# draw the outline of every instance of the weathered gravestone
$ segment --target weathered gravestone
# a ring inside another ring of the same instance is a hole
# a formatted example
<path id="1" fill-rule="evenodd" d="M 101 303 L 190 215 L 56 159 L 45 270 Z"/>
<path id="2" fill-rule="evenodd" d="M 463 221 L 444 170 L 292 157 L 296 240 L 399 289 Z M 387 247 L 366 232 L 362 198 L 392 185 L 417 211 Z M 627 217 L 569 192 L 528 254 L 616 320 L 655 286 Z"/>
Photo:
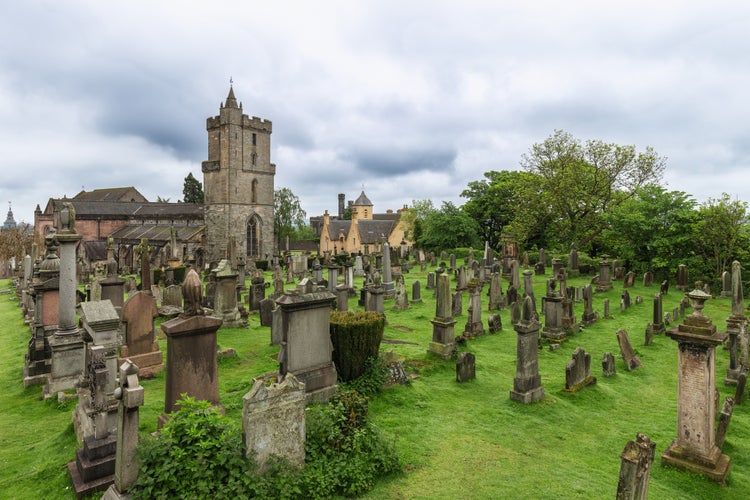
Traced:
<path id="1" fill-rule="evenodd" d="M 516 375 L 514 379 L 514 388 L 510 392 L 510 398 L 524 404 L 533 403 L 544 398 L 544 389 L 541 384 L 541 377 L 538 370 L 538 339 L 540 324 L 536 319 L 531 300 L 525 297 L 522 318 L 514 324 L 514 328 L 517 333 L 517 352 Z"/>
<path id="2" fill-rule="evenodd" d="M 603 292 L 609 290 L 613 287 L 611 277 L 610 263 L 607 255 L 602 255 L 602 259 L 599 263 L 600 268 L 599 277 L 596 289 L 597 292 Z"/>
<path id="3" fill-rule="evenodd" d="M 626 331 L 621 329 L 616 332 L 619 347 L 625 363 L 629 371 L 633 371 L 643 364 L 635 354 Z"/>
<path id="4" fill-rule="evenodd" d="M 292 373 L 288 373 L 281 381 L 267 385 L 262 377 L 255 378 L 252 388 L 243 398 L 242 427 L 247 456 L 252 456 L 261 473 L 267 471 L 270 466 L 269 462 L 274 456 L 286 459 L 291 467 L 303 467 L 305 460 L 305 443 L 306 433 L 305 410 L 306 405 L 305 384 L 299 381 Z"/>
<path id="5" fill-rule="evenodd" d="M 492 311 L 505 309 L 505 301 L 503 295 L 501 283 L 501 275 L 497 271 L 490 274 L 489 297 L 489 303 L 488 310 Z"/>
<path id="6" fill-rule="evenodd" d="M 437 294 L 435 318 L 431 321 L 433 325 L 433 333 L 428 352 L 435 354 L 445 359 L 449 359 L 455 351 L 455 338 L 454 327 L 456 322 L 453 318 L 450 294 L 450 276 L 447 274 L 439 274 L 437 277 Z"/>
<path id="7" fill-rule="evenodd" d="M 678 343 L 678 398 L 677 437 L 667 448 L 662 457 L 662 464 L 667 465 L 701 474 L 724 485 L 730 468 L 730 457 L 722 453 L 720 448 L 715 444 L 715 417 L 717 413 L 715 394 L 715 348 L 724 341 L 725 335 L 718 332 L 710 319 L 702 314 L 704 303 L 710 296 L 701 290 L 702 282 L 696 282 L 696 289 L 687 295 L 692 302 L 694 310 L 680 325 L 669 330 L 666 334 Z"/>
<path id="8" fill-rule="evenodd" d="M 689 291 L 688 276 L 688 267 L 684 264 L 678 265 L 677 278 L 677 282 L 676 289 L 679 291 Z"/>
<path id="9" fill-rule="evenodd" d="M 467 311 L 467 322 L 463 334 L 464 338 L 472 338 L 485 334 L 481 317 L 481 288 L 473 281 L 469 286 L 469 305 Z"/>
<path id="10" fill-rule="evenodd" d="M 264 298 L 260 304 L 260 322 L 261 326 L 266 326 L 271 327 L 272 325 L 273 312 L 275 305 L 275 301 L 270 298 Z"/>
<path id="11" fill-rule="evenodd" d="M 155 301 L 153 297 L 143 292 L 136 292 L 125 303 L 122 310 L 122 319 L 125 343 L 120 346 L 119 366 L 127 359 L 140 367 L 140 375 L 144 378 L 151 377 L 164 369 L 162 353 L 155 335 L 154 321 L 158 314 Z"/>
<path id="12" fill-rule="evenodd" d="M 577 347 L 572 354 L 572 359 L 567 362 L 565 370 L 565 392 L 576 392 L 585 387 L 596 383 L 596 378 L 591 375 L 590 370 L 590 354 L 586 353 L 581 347 Z"/>
<path id="13" fill-rule="evenodd" d="M 493 314 L 488 317 L 488 325 L 489 333 L 493 334 L 498 332 L 502 330 L 502 323 L 501 318 L 499 314 Z"/>
<path id="14" fill-rule="evenodd" d="M 562 324 L 563 308 L 563 298 L 555 289 L 557 282 L 553 277 L 547 280 L 547 293 L 544 304 L 545 318 L 545 324 L 541 334 L 542 338 L 557 342 L 563 342 L 566 338 L 566 334 Z"/>
<path id="15" fill-rule="evenodd" d="M 741 266 L 738 261 L 734 261 L 732 265 L 731 281 L 732 313 L 727 320 L 726 332 L 728 337 L 729 363 L 725 379 L 725 384 L 734 385 L 737 383 L 742 364 L 747 362 L 747 337 L 748 323 L 744 313 L 744 308 L 743 287 L 741 273 Z"/>
<path id="16" fill-rule="evenodd" d="M 181 308 L 183 304 L 182 293 L 182 289 L 180 285 L 172 285 L 165 288 L 162 296 L 161 303 L 164 306 L 170 306 L 177 307 Z"/>
<path id="17" fill-rule="evenodd" d="M 615 359 L 613 355 L 609 352 L 605 352 L 603 356 L 602 364 L 603 376 L 608 377 L 616 374 L 616 368 Z"/>
<path id="18" fill-rule="evenodd" d="M 589 326 L 593 324 L 597 321 L 599 317 L 597 313 L 593 310 L 593 289 L 591 284 L 587 284 L 583 291 L 584 311 L 582 315 L 582 319 L 581 323 L 585 326 Z"/>
<path id="19" fill-rule="evenodd" d="M 456 362 L 456 382 L 464 382 L 475 378 L 475 354 L 468 352 L 460 353 Z"/>
<path id="20" fill-rule="evenodd" d="M 462 292 L 458 291 L 453 294 L 452 299 L 452 316 L 454 317 L 462 315 Z"/>
<path id="21" fill-rule="evenodd" d="M 638 433 L 635 441 L 628 441 L 621 455 L 621 461 L 616 500 L 646 500 L 648 496 L 648 491 L 656 444 L 646 435 Z"/>
<path id="22" fill-rule="evenodd" d="M 421 285 L 420 281 L 417 280 L 412 283 L 412 297 L 410 302 L 414 304 L 423 302 L 422 301 L 421 294 Z"/>
<path id="23" fill-rule="evenodd" d="M 733 413 L 734 405 L 734 401 L 732 397 L 726 397 L 720 414 L 719 415 L 719 421 L 716 430 L 715 443 L 718 448 L 722 450 L 729 424 Z"/>

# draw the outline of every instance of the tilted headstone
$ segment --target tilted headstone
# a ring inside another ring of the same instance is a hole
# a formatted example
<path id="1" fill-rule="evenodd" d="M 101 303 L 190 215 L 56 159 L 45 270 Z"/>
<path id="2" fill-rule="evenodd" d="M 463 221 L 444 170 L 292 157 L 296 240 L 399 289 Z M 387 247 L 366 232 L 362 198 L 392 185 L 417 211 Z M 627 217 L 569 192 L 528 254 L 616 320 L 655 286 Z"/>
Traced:
<path id="1" fill-rule="evenodd" d="M 502 330 L 502 323 L 501 318 L 499 314 L 493 314 L 488 317 L 488 327 L 489 333 L 493 334 L 498 332 Z"/>
<path id="2" fill-rule="evenodd" d="M 722 449 L 733 412 L 734 406 L 734 401 L 732 397 L 726 397 L 719 418 L 716 431 L 715 442 L 716 446 L 720 449 Z"/>
<path id="3" fill-rule="evenodd" d="M 650 478 L 655 452 L 656 444 L 646 435 L 638 433 L 635 441 L 628 441 L 621 455 L 621 461 L 616 500 L 647 500 Z"/>
<path id="4" fill-rule="evenodd" d="M 120 346 L 120 354 L 117 365 L 121 365 L 127 358 L 140 367 L 140 375 L 145 378 L 150 377 L 164 369 L 162 352 L 156 339 L 154 322 L 158 314 L 155 301 L 153 297 L 143 292 L 137 292 L 126 301 L 122 311 L 122 319 L 125 343 Z"/>
<path id="5" fill-rule="evenodd" d="M 629 371 L 632 371 L 643 365 L 640 359 L 636 356 L 634 352 L 626 331 L 623 329 L 619 329 L 616 333 L 620 350 L 626 365 Z"/>

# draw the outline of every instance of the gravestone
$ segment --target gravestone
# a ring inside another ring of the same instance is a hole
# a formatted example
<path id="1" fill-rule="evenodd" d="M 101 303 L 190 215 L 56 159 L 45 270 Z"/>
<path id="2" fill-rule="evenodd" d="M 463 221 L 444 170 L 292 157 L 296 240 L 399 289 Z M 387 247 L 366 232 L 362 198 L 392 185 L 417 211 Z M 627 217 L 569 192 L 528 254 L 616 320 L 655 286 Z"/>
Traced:
<path id="1" fill-rule="evenodd" d="M 586 353 L 581 347 L 577 347 L 572 354 L 572 359 L 567 362 L 565 370 L 565 392 L 576 392 L 585 387 L 596 383 L 596 378 L 591 375 L 590 370 L 590 354 Z"/>
<path id="2" fill-rule="evenodd" d="M 510 309 L 511 324 L 516 325 L 521 319 L 521 311 L 520 302 L 516 300 L 513 304 Z"/>
<path id="3" fill-rule="evenodd" d="M 546 272 L 545 266 L 543 262 L 537 262 L 534 266 L 534 271 L 535 275 L 540 276 L 544 275 Z"/>
<path id="4" fill-rule="evenodd" d="M 454 317 L 462 315 L 462 292 L 458 291 L 453 294 L 452 303 L 452 316 Z"/>
<path id="5" fill-rule="evenodd" d="M 336 286 L 338 285 L 339 267 L 338 265 L 331 265 L 327 267 L 328 271 L 328 291 L 335 294 Z"/>
<path id="6" fill-rule="evenodd" d="M 728 428 L 732 415 L 734 407 L 734 401 L 732 397 L 726 397 L 719 418 L 716 431 L 715 442 L 716 446 L 722 450 Z"/>
<path id="7" fill-rule="evenodd" d="M 461 383 L 475 378 L 475 354 L 468 352 L 460 353 L 456 362 L 456 381 Z"/>
<path id="8" fill-rule="evenodd" d="M 613 279 L 617 281 L 623 280 L 624 276 L 624 268 L 622 267 L 619 259 L 614 259 L 612 263 L 612 267 Z"/>
<path id="9" fill-rule="evenodd" d="M 385 298 L 393 298 L 395 294 L 395 287 L 392 279 L 391 256 L 390 246 L 386 241 L 382 247 L 382 260 L 383 278 L 382 283 Z"/>
<path id="10" fill-rule="evenodd" d="M 434 289 L 435 287 L 435 273 L 430 271 L 427 275 L 427 283 L 425 288 L 428 289 Z"/>
<path id="11" fill-rule="evenodd" d="M 533 273 L 529 270 L 523 270 L 523 277 L 524 297 L 529 296 L 532 300 L 533 305 L 536 312 L 536 302 L 533 289 Z"/>
<path id="12" fill-rule="evenodd" d="M 721 276 L 722 282 L 722 286 L 721 297 L 732 297 L 732 277 L 730 272 L 724 271 Z"/>
<path id="13" fill-rule="evenodd" d="M 455 351 L 455 339 L 454 326 L 456 321 L 453 319 L 452 308 L 452 303 L 450 295 L 450 275 L 440 273 L 437 277 L 437 290 L 436 311 L 434 319 L 430 322 L 433 324 L 433 333 L 428 352 L 435 354 L 445 359 L 449 359 Z"/>
<path id="14" fill-rule="evenodd" d="M 541 378 L 538 368 L 538 339 L 540 323 L 536 320 L 531 300 L 527 296 L 524 300 L 523 314 L 521 320 L 514 324 L 514 328 L 517 333 L 517 354 L 516 373 L 513 390 L 510 391 L 510 398 L 521 403 L 528 404 L 541 400 L 544 396 L 544 389 L 541 384 Z"/>
<path id="15" fill-rule="evenodd" d="M 595 323 L 598 319 L 598 313 L 594 312 L 593 307 L 593 289 L 591 284 L 587 284 L 583 290 L 584 310 L 581 323 L 585 326 L 589 326 Z"/>
<path id="16" fill-rule="evenodd" d="M 275 304 L 274 300 L 270 298 L 264 298 L 260 304 L 260 325 L 270 327 L 272 326 L 273 318 L 273 312 Z"/>
<path id="17" fill-rule="evenodd" d="M 181 316 L 162 323 L 161 328 L 167 338 L 167 353 L 164 413 L 158 417 L 158 427 L 161 428 L 168 419 L 168 414 L 178 409 L 177 403 L 183 393 L 196 399 L 208 401 L 223 411 L 219 402 L 217 344 L 217 331 L 222 325 L 222 319 L 203 315 L 202 306 L 202 288 L 197 274 L 191 267 L 183 283 L 184 312 Z"/>
<path id="18" fill-rule="evenodd" d="M 518 290 L 521 286 L 520 275 L 519 262 L 516 260 L 512 260 L 510 263 L 510 282 L 511 286 L 512 286 Z"/>
<path id="19" fill-rule="evenodd" d="M 580 274 L 579 267 L 579 260 L 578 256 L 577 245 L 574 243 L 572 243 L 568 258 L 568 264 L 567 268 L 570 275 L 572 276 L 576 276 Z"/>
<path id="20" fill-rule="evenodd" d="M 357 277 L 363 277 L 365 273 L 364 270 L 363 259 L 361 255 L 356 255 L 355 258 L 355 264 L 353 274 Z"/>
<path id="21" fill-rule="evenodd" d="M 469 286 L 469 304 L 467 312 L 467 322 L 463 334 L 464 338 L 473 338 L 485 334 L 483 324 L 481 317 L 481 288 L 473 281 Z"/>
<path id="22" fill-rule="evenodd" d="M 467 281 L 466 270 L 464 266 L 460 266 L 457 271 L 457 278 L 456 291 L 463 291 L 467 289 Z"/>
<path id="23" fill-rule="evenodd" d="M 118 401 L 116 458 L 115 465 L 114 482 L 103 495 L 103 500 L 113 500 L 126 498 L 126 494 L 135 484 L 138 474 L 138 462 L 136 458 L 136 451 L 139 439 L 139 407 L 144 404 L 144 389 L 140 384 L 138 366 L 127 360 L 119 367 L 118 388 L 115 392 L 115 397 Z"/>
<path id="24" fill-rule="evenodd" d="M 182 290 L 180 285 L 172 285 L 165 288 L 162 297 L 161 304 L 164 306 L 170 306 L 177 307 L 181 308 L 183 304 L 182 297 Z"/>
<path id="25" fill-rule="evenodd" d="M 76 315 L 77 282 L 76 275 L 76 247 L 82 236 L 77 233 L 75 227 L 75 212 L 72 203 L 65 202 L 60 212 L 60 228 L 56 233 L 56 239 L 59 244 L 60 254 L 58 317 L 58 328 L 49 339 L 49 344 L 51 352 L 51 365 L 46 384 L 43 390 L 43 398 L 48 398 L 60 392 L 73 389 L 78 381 L 83 370 L 84 362 L 84 344 L 81 332 L 77 326 Z"/>
<path id="26" fill-rule="evenodd" d="M 613 355 L 609 352 L 605 352 L 603 356 L 602 364 L 603 376 L 608 377 L 616 374 L 616 368 L 615 359 Z"/>
<path id="27" fill-rule="evenodd" d="M 330 311 L 335 295 L 327 291 L 307 291 L 303 294 L 301 290 L 288 291 L 276 301 L 282 315 L 281 322 L 279 362 L 279 375 L 282 379 L 290 372 L 301 382 L 305 384 L 306 401 L 327 402 L 336 389 L 337 373 L 332 358 L 333 347 L 330 337 Z"/>
<path id="28" fill-rule="evenodd" d="M 656 445 L 648 436 L 638 433 L 635 441 L 628 441 L 621 455 L 621 461 L 616 500 L 647 500 L 650 478 L 655 452 Z"/>
<path id="29" fill-rule="evenodd" d="M 668 294 L 669 286 L 669 281 L 667 280 L 663 280 L 660 286 L 660 292 L 662 296 Z"/>
<path id="30" fill-rule="evenodd" d="M 597 292 L 604 292 L 609 290 L 613 287 L 611 278 L 610 269 L 610 263 L 607 255 L 602 255 L 602 259 L 599 263 L 599 278 L 596 289 Z"/>
<path id="31" fill-rule="evenodd" d="M 214 270 L 216 277 L 216 291 L 213 316 L 220 320 L 219 326 L 231 328 L 245 327 L 246 323 L 241 317 L 237 304 L 237 296 L 236 291 L 238 274 L 231 269 L 231 265 L 226 259 L 222 259 Z"/>
<path id="32" fill-rule="evenodd" d="M 548 290 L 544 306 L 545 316 L 545 324 L 540 337 L 556 342 L 563 342 L 566 338 L 566 333 L 563 327 L 562 321 L 563 313 L 563 298 L 555 288 L 557 284 L 557 280 L 551 278 L 547 280 L 547 286 Z"/>
<path id="33" fill-rule="evenodd" d="M 623 290 L 622 294 L 621 295 L 621 311 L 625 311 L 627 309 L 631 307 L 631 298 L 629 293 L 627 290 Z"/>
<path id="34" fill-rule="evenodd" d="M 625 276 L 623 286 L 627 288 L 632 287 L 634 286 L 635 280 L 635 274 L 633 271 L 629 271 Z"/>
<path id="35" fill-rule="evenodd" d="M 661 294 L 654 294 L 652 322 L 648 324 L 646 331 L 646 345 L 650 345 L 654 335 L 662 334 L 666 332 L 666 328 L 663 311 Z"/>
<path id="36" fill-rule="evenodd" d="M 561 291 L 563 300 L 562 303 L 562 328 L 569 334 L 580 332 L 580 326 L 577 321 L 574 310 L 574 302 L 573 298 L 575 287 L 564 287 L 565 282 L 561 280 Z"/>
<path id="37" fill-rule="evenodd" d="M 262 377 L 256 378 L 250 391 L 243 396 L 242 430 L 247 457 L 252 456 L 260 473 L 266 472 L 271 465 L 269 461 L 274 457 L 283 457 L 291 467 L 303 467 L 305 462 L 305 446 L 306 432 L 305 411 L 306 405 L 305 384 L 298 380 L 292 373 L 288 373 L 281 382 L 274 382 L 267 386 Z"/>
<path id="38" fill-rule="evenodd" d="M 744 312 L 744 307 L 743 286 L 741 274 L 741 265 L 737 260 L 732 263 L 730 290 L 732 298 L 732 313 L 727 320 L 726 332 L 728 337 L 727 346 L 729 350 L 729 362 L 725 379 L 725 384 L 730 385 L 736 385 L 743 364 L 747 364 L 747 340 L 748 322 Z"/>
<path id="39" fill-rule="evenodd" d="M 502 323 L 501 318 L 499 314 L 493 314 L 488 317 L 488 325 L 489 333 L 493 334 L 498 332 L 502 330 Z"/>
<path id="40" fill-rule="evenodd" d="M 678 265 L 677 278 L 677 282 L 676 289 L 679 291 L 689 291 L 688 276 L 688 267 L 684 264 Z"/>
<path id="41" fill-rule="evenodd" d="M 518 288 L 510 284 L 507 289 L 506 298 L 505 296 L 506 305 L 509 306 L 519 301 Z"/>
<path id="42" fill-rule="evenodd" d="M 720 448 L 715 444 L 715 417 L 717 413 L 715 394 L 715 365 L 716 347 L 724 341 L 725 335 L 718 332 L 710 319 L 702 314 L 704 303 L 710 296 L 701 290 L 702 282 L 696 282 L 696 289 L 688 294 L 694 310 L 681 324 L 667 331 L 667 335 L 678 343 L 678 398 L 677 437 L 667 448 L 662 457 L 662 464 L 704 475 L 714 481 L 725 484 L 730 467 L 730 457 L 722 453 Z"/>
<path id="43" fill-rule="evenodd" d="M 490 274 L 489 297 L 488 311 L 503 310 L 505 307 L 505 303 L 502 290 L 501 279 L 501 275 L 497 271 Z"/>
<path id="44" fill-rule="evenodd" d="M 403 275 L 398 275 L 400 276 L 396 279 L 395 290 L 395 297 L 394 304 L 392 308 L 394 310 L 405 310 L 410 308 L 409 302 L 404 280 Z"/>
<path id="45" fill-rule="evenodd" d="M 645 287 L 649 287 L 653 285 L 653 273 L 650 271 L 648 271 L 644 273 L 643 278 L 643 286 Z"/>
<path id="46" fill-rule="evenodd" d="M 164 369 L 162 353 L 155 335 L 154 321 L 158 314 L 155 301 L 153 297 L 143 292 L 137 292 L 128 299 L 122 309 L 122 321 L 124 333 L 124 342 L 120 347 L 120 354 L 117 364 L 122 365 L 127 358 L 140 367 L 139 374 L 144 378 L 152 377 Z"/>
<path id="47" fill-rule="evenodd" d="M 250 282 L 251 281 L 250 293 L 248 297 L 248 309 L 251 311 L 259 311 L 260 307 L 260 303 L 265 297 L 266 282 L 265 281 L 263 269 L 256 269 L 251 272 Z M 219 281 L 223 278 L 217 274 L 217 278 Z M 229 326 L 229 324 L 225 322 L 225 326 Z"/>
<path id="48" fill-rule="evenodd" d="M 563 267 L 562 260 L 558 258 L 553 258 L 552 261 L 552 277 L 556 279 L 558 279 L 559 274 L 560 272 Z"/>
<path id="49" fill-rule="evenodd" d="M 421 295 L 421 284 L 419 280 L 417 280 L 412 283 L 412 296 L 411 303 L 416 304 L 416 303 L 420 303 L 422 302 Z"/>
<path id="50" fill-rule="evenodd" d="M 621 354 L 629 371 L 632 371 L 643 365 L 640 359 L 635 354 L 626 331 L 623 329 L 619 329 L 616 333 Z"/>
<path id="51" fill-rule="evenodd" d="M 608 298 L 605 298 L 603 302 L 604 316 L 605 319 L 609 319 L 611 318 L 610 313 L 610 302 Z"/>
<path id="52" fill-rule="evenodd" d="M 744 399 L 747 380 L 748 376 L 748 372 L 749 368 L 746 366 L 742 368 L 739 375 L 734 398 L 735 404 L 741 404 Z"/>

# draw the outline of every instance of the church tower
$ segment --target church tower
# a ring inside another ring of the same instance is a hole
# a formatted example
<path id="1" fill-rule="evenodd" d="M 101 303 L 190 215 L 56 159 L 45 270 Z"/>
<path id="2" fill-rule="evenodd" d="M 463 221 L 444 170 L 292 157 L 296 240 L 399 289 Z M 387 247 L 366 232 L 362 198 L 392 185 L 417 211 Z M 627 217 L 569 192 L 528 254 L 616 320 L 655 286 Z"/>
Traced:
<path id="1" fill-rule="evenodd" d="M 243 114 L 242 103 L 238 104 L 231 85 L 225 103 L 220 105 L 219 115 L 207 119 L 208 145 L 208 160 L 202 163 L 204 194 L 204 219 L 207 242 L 207 262 L 216 263 L 227 256 L 227 245 L 233 235 L 236 247 L 234 254 L 247 256 L 248 260 L 260 260 L 270 258 L 274 251 L 274 184 L 275 166 L 270 160 L 270 136 L 272 132 L 272 122 Z"/>

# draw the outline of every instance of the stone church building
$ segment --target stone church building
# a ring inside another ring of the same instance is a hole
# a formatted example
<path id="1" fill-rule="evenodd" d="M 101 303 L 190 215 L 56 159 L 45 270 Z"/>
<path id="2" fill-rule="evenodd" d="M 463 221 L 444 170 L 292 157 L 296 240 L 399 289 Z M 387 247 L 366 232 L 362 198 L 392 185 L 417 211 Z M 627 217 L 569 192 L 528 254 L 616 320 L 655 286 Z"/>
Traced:
<path id="1" fill-rule="evenodd" d="M 90 264 L 106 259 L 106 242 L 108 237 L 113 237 L 120 264 L 133 266 L 134 261 L 132 249 L 143 238 L 148 238 L 153 251 L 152 259 L 157 265 L 174 255 L 180 258 L 193 256 L 200 267 L 217 262 L 227 256 L 227 245 L 233 240 L 236 255 L 252 260 L 269 259 L 275 248 L 274 221 L 274 183 L 275 167 L 270 158 L 271 121 L 245 115 L 230 86 L 226 101 L 220 104 L 219 115 L 207 118 L 208 146 L 208 159 L 202 163 L 204 204 L 150 202 L 133 187 L 99 189 L 81 192 L 71 198 L 49 199 L 44 210 L 36 206 L 34 228 L 37 241 L 42 241 L 55 224 L 55 217 L 64 202 L 71 202 L 76 212 L 76 228 L 83 238 L 79 250 L 79 257 Z M 177 235 L 177 249 L 170 248 L 170 238 L 174 228 Z"/>

